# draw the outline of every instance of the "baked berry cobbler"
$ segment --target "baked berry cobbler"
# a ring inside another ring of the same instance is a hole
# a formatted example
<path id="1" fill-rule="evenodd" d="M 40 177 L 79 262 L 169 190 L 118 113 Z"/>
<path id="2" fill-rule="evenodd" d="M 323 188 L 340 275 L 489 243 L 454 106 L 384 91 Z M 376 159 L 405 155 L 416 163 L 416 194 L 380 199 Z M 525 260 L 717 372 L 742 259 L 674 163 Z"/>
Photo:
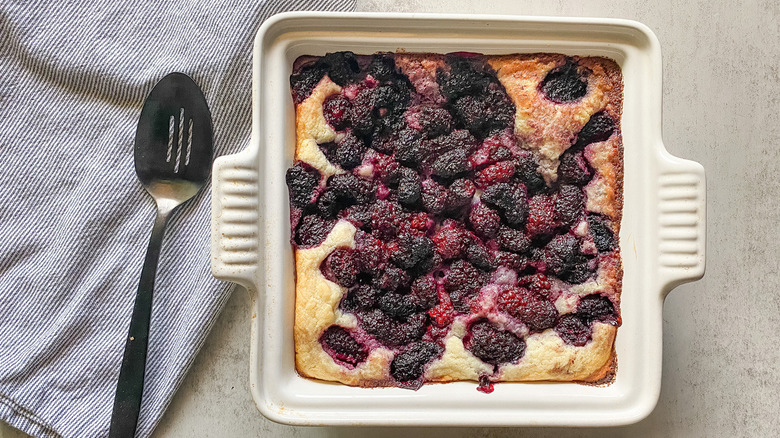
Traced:
<path id="1" fill-rule="evenodd" d="M 618 239 L 622 207 L 622 148 L 620 130 L 622 79 L 618 65 L 609 59 L 545 54 L 490 56 L 468 53 L 447 54 L 385 53 L 367 55 L 339 52 L 320 57 L 300 57 L 294 64 L 290 84 L 296 111 L 296 156 L 286 176 L 290 196 L 292 241 L 296 263 L 295 347 L 297 369 L 303 376 L 353 385 L 419 388 L 423 383 L 472 380 L 488 393 L 497 381 L 555 381 L 608 382 L 615 373 L 614 340 L 620 321 L 619 304 L 622 275 Z"/>

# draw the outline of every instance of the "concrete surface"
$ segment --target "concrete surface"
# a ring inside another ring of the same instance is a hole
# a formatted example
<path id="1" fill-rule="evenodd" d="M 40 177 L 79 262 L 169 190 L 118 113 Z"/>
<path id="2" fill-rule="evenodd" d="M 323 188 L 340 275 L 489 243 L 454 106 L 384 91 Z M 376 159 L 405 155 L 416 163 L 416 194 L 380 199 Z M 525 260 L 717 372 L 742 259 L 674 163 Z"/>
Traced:
<path id="1" fill-rule="evenodd" d="M 708 199 L 707 274 L 703 280 L 677 288 L 667 297 L 664 313 L 663 387 L 657 409 L 645 420 L 633 426 L 604 429 L 524 428 L 307 428 L 278 425 L 263 418 L 255 407 L 248 389 L 250 301 L 246 290 L 236 290 L 155 433 L 155 437 L 388 437 L 594 437 L 766 437 L 780 434 L 780 347 L 780 268 L 780 238 L 780 178 L 780 4 L 774 0 L 731 2 L 720 0 L 625 1 L 503 0 L 472 2 L 465 0 L 430 0 L 426 1 L 358 0 L 358 11 L 442 12 L 611 17 L 634 19 L 647 24 L 660 38 L 664 63 L 664 139 L 670 153 L 702 163 L 707 171 Z M 0 429 L 0 438 L 23 438 L 20 432 Z"/>

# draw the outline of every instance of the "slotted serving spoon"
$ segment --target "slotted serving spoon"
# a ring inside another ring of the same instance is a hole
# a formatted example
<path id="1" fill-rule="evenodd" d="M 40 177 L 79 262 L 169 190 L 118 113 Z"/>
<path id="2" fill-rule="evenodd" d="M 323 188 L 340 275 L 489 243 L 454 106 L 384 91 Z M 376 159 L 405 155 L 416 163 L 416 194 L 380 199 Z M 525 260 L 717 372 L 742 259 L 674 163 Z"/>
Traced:
<path id="1" fill-rule="evenodd" d="M 195 195 L 205 184 L 210 174 L 213 158 L 213 136 L 211 116 L 203 93 L 191 78 L 181 73 L 171 73 L 157 83 L 144 103 L 137 128 L 134 151 L 136 173 L 143 186 L 156 202 L 157 212 L 141 275 L 118 381 L 109 433 L 109 437 L 134 437 L 137 425 L 142 397 L 155 276 L 166 223 L 174 209 Z"/>

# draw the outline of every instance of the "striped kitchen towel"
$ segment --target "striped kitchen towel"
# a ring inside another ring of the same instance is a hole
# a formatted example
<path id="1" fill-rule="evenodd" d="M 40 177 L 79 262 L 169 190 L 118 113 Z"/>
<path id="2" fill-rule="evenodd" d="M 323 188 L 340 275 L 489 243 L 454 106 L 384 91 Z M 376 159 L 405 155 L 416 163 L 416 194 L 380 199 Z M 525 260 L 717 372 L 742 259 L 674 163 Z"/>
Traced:
<path id="1" fill-rule="evenodd" d="M 153 202 L 136 179 L 133 162 L 134 134 L 142 103 L 154 84 L 170 71 L 187 73 L 203 88 L 212 112 L 217 155 L 237 152 L 249 142 L 252 41 L 261 22 L 272 14 L 289 10 L 353 10 L 355 0 L 260 0 L 252 2 L 241 0 L 93 0 L 47 1 L 5 0 L 0 7 L 0 250 L 0 420 L 36 437 L 94 437 L 107 435 L 126 333 L 155 212 Z M 209 247 L 210 190 L 204 190 L 175 213 L 168 226 L 157 276 L 145 390 L 137 436 L 148 437 L 158 422 L 232 289 L 210 276 Z"/>

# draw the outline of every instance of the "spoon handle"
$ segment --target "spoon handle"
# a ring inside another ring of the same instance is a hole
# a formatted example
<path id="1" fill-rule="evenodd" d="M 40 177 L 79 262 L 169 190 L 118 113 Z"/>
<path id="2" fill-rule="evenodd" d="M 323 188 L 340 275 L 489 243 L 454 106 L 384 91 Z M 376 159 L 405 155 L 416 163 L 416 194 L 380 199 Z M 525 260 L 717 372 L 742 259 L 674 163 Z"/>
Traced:
<path id="1" fill-rule="evenodd" d="M 156 272 L 166 224 L 170 211 L 162 211 L 158 209 L 147 251 L 135 302 L 118 381 L 109 433 L 109 437 L 113 438 L 126 437 L 133 437 L 136 430 L 142 398 L 153 293 Z"/>

